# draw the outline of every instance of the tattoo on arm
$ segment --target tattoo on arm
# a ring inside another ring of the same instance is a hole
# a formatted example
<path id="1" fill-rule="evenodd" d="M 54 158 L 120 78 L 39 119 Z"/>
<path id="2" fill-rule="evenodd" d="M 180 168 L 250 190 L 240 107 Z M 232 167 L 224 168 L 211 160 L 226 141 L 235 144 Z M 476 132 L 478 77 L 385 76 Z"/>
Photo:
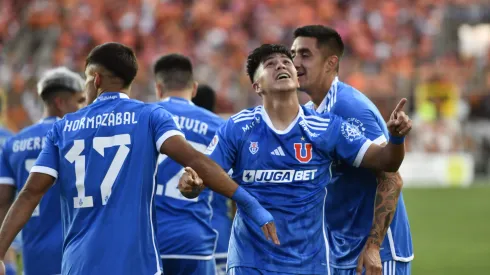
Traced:
<path id="1" fill-rule="evenodd" d="M 395 213 L 399 197 L 403 184 L 402 179 L 398 172 L 392 173 L 380 172 L 378 175 L 378 182 L 375 199 L 373 223 L 369 234 L 368 243 L 380 246 L 384 238 Z"/>

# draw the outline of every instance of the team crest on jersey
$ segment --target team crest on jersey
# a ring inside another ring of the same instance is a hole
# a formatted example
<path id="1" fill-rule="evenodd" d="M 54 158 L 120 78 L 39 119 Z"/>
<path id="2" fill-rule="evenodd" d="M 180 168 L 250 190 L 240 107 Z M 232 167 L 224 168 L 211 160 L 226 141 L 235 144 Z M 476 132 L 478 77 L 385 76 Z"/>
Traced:
<path id="1" fill-rule="evenodd" d="M 361 131 L 362 129 L 366 129 L 360 125 L 356 125 L 351 122 L 342 122 L 341 129 L 342 135 L 348 140 L 352 142 L 352 141 L 360 139 L 363 135 Z"/>
<path id="2" fill-rule="evenodd" d="M 302 163 L 308 163 L 312 158 L 312 144 L 310 143 L 304 143 L 305 146 L 304 147 L 305 149 L 303 151 L 303 143 L 294 143 L 294 146 L 295 156 L 298 161 Z"/>
<path id="3" fill-rule="evenodd" d="M 258 142 L 250 142 L 250 145 L 249 150 L 252 154 L 256 154 L 257 153 L 259 149 Z"/>
<path id="4" fill-rule="evenodd" d="M 359 119 L 355 118 L 349 118 L 348 117 L 347 122 L 351 124 L 351 126 L 352 126 L 356 128 L 364 135 L 366 128 L 365 129 L 364 125 Z"/>

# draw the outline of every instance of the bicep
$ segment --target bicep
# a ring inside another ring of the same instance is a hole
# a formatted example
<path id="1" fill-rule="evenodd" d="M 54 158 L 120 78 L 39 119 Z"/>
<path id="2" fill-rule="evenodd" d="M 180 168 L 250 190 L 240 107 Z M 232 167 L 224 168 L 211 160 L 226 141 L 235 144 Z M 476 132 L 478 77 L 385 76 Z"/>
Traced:
<path id="1" fill-rule="evenodd" d="M 372 143 L 368 148 L 365 153 L 360 164 L 360 168 L 361 167 L 369 169 L 378 170 L 378 169 L 380 165 L 379 161 L 380 161 L 379 157 L 383 148 L 382 146 Z"/>
<path id="2" fill-rule="evenodd" d="M 52 186 L 54 183 L 56 179 L 54 176 L 46 173 L 38 172 L 31 172 L 26 182 L 26 183 L 21 191 L 27 191 L 31 194 L 36 195 L 41 195 L 41 196 L 47 192 Z"/>
<path id="3" fill-rule="evenodd" d="M 164 141 L 161 145 L 160 149 L 160 153 L 165 154 L 178 163 L 183 166 L 188 166 L 194 159 L 202 154 L 196 150 L 187 142 L 183 136 L 179 135 L 174 136 L 170 137 Z"/>
<path id="4" fill-rule="evenodd" d="M 9 207 L 15 198 L 15 195 L 16 189 L 14 185 L 0 184 L 0 208 Z M 1 225 L 1 221 L 0 223 Z"/>

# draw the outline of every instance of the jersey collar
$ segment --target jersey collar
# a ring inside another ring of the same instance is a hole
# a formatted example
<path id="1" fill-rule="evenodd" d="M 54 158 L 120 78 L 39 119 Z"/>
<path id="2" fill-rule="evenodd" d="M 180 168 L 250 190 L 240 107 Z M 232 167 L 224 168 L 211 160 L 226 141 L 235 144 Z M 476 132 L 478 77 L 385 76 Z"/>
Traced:
<path id="1" fill-rule="evenodd" d="M 105 92 L 101 94 L 100 94 L 95 101 L 96 102 L 108 100 L 121 99 L 129 99 L 129 98 L 126 94 L 119 92 Z"/>
<path id="2" fill-rule="evenodd" d="M 60 118 L 56 116 L 48 116 L 50 117 L 46 117 L 38 121 L 40 122 L 37 123 L 53 123 L 59 120 L 60 120 Z"/>
<path id="3" fill-rule="evenodd" d="M 299 108 L 299 110 L 297 115 L 295 118 L 288 127 L 284 130 L 277 130 L 273 125 L 265 109 L 265 107 L 262 107 L 260 111 L 261 113 L 261 115 L 264 121 L 270 129 L 276 133 L 281 135 L 289 133 L 293 128 L 296 124 L 299 118 L 303 116 L 304 112 L 300 105 Z"/>
<path id="4" fill-rule="evenodd" d="M 160 101 L 163 102 L 169 102 L 182 103 L 186 104 L 195 105 L 193 102 L 184 98 L 179 97 L 175 97 L 171 96 L 172 97 L 167 97 Z"/>
<path id="5" fill-rule="evenodd" d="M 333 105 L 336 101 L 337 96 L 338 84 L 339 81 L 337 76 L 336 76 L 333 81 L 331 86 L 325 97 L 316 110 L 319 113 L 330 112 L 331 109 Z"/>

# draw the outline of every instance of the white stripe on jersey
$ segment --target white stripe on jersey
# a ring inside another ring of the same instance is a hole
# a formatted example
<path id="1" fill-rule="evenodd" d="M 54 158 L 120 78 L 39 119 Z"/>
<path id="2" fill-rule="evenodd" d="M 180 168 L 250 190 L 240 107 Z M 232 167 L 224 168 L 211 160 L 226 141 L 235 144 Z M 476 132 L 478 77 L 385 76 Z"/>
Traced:
<path id="1" fill-rule="evenodd" d="M 319 122 L 307 119 L 303 119 L 310 125 L 324 127 L 328 127 L 329 123 L 327 122 Z"/>
<path id="2" fill-rule="evenodd" d="M 159 258 L 160 252 L 159 254 L 159 249 L 157 249 L 156 241 L 153 222 L 153 207 L 150 207 L 150 218 L 151 232 L 152 242 L 154 247 L 155 255 L 156 259 L 157 271 L 155 275 L 161 274 L 162 267 L 160 265 L 161 260 Z M 156 164 L 154 173 L 153 178 L 152 193 L 151 197 L 150 206 L 153 206 L 156 188 L 155 189 L 156 183 L 156 177 L 158 169 L 158 161 Z"/>
<path id="3" fill-rule="evenodd" d="M 393 275 L 396 275 L 396 261 L 393 261 Z"/>
<path id="4" fill-rule="evenodd" d="M 325 193 L 323 209 L 322 214 L 322 227 L 323 235 L 326 247 L 326 256 L 327 272 L 328 270 L 327 275 L 330 275 L 331 272 L 330 269 L 329 255 L 330 251 L 328 241 L 326 234 L 325 225 L 325 210 L 326 200 L 328 193 L 328 191 L 326 187 L 325 188 Z"/>
<path id="5" fill-rule="evenodd" d="M 232 116 L 231 117 L 232 120 L 236 122 L 239 119 L 249 117 L 253 118 L 256 114 L 258 112 L 263 108 L 260 105 L 252 110 L 243 110 L 240 112 Z"/>
<path id="6" fill-rule="evenodd" d="M 7 177 L 0 177 L 0 185 L 15 185 L 15 180 L 13 178 Z"/>
<path id="7" fill-rule="evenodd" d="M 383 265 L 383 275 L 389 275 L 387 272 L 387 262 L 384 262 Z"/>
<path id="8" fill-rule="evenodd" d="M 308 120 L 315 120 L 321 122 L 327 123 L 330 122 L 330 118 L 323 118 L 318 116 L 310 115 L 308 116 L 304 116 L 302 117 Z"/>

